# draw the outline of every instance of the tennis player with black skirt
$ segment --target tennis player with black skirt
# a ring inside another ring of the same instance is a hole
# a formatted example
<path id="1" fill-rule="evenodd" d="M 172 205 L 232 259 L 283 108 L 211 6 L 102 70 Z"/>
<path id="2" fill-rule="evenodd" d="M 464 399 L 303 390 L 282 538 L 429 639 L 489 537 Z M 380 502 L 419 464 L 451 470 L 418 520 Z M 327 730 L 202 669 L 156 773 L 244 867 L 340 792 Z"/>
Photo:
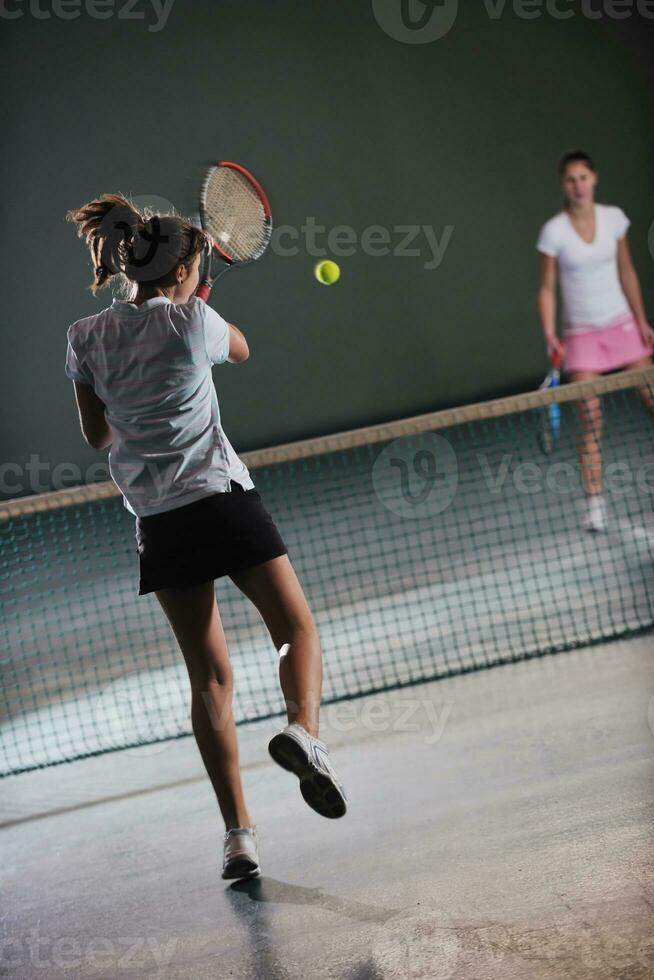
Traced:
<path id="1" fill-rule="evenodd" d="M 138 595 L 154 593 L 169 622 L 185 660 L 190 681 L 192 729 L 225 823 L 223 878 L 260 875 L 257 833 L 244 800 L 232 703 L 233 675 L 213 582 L 226 574 L 258 609 L 279 655 L 279 676 L 289 724 L 272 739 L 268 748 L 275 762 L 298 776 L 303 797 L 318 814 L 335 819 L 346 812 L 346 795 L 318 733 L 323 659 L 316 625 L 281 536 L 248 472 L 223 431 L 211 365 L 242 363 L 250 354 L 244 335 L 197 296 L 201 261 L 213 244 L 209 235 L 178 215 L 143 215 L 121 195 L 103 195 L 68 213 L 90 248 L 94 269 L 93 294 L 117 276 L 123 284 L 123 299 L 69 326 L 65 371 L 74 384 L 83 436 L 94 449 L 108 448 L 110 475 L 122 493 L 125 507 L 135 516 L 140 577 Z"/>

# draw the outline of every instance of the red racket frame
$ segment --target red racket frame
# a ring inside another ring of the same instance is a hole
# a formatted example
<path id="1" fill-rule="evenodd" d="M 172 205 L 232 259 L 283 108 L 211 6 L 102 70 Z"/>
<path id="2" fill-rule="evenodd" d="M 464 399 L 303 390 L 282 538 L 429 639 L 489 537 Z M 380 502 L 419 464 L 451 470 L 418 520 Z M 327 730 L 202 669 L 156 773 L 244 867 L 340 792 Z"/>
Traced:
<path id="1" fill-rule="evenodd" d="M 262 186 L 252 174 L 244 167 L 232 161 L 219 161 L 208 173 L 207 180 L 210 173 L 214 170 L 221 167 L 231 168 L 244 176 L 254 189 L 263 204 L 266 225 L 269 230 L 272 224 L 272 215 L 269 200 Z M 221 259 L 230 267 L 249 264 L 255 258 L 244 262 L 232 258 L 213 240 L 213 247 Z M 197 289 L 197 296 L 207 302 L 211 289 L 211 284 L 203 281 Z M 206 230 L 204 205 L 201 199 L 200 206 L 200 215 L 202 226 Z"/>

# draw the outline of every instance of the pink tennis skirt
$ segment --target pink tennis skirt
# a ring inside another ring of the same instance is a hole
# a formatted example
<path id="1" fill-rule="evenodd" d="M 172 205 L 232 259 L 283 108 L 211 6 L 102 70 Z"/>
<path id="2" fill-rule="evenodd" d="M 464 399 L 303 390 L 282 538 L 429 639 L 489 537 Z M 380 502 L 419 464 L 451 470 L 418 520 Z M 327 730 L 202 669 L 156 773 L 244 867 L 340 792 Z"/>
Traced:
<path id="1" fill-rule="evenodd" d="M 644 343 L 639 329 L 632 315 L 626 313 L 602 328 L 586 329 L 577 329 L 565 333 L 564 342 L 565 349 L 564 368 L 567 373 L 584 372 L 603 373 L 622 368 L 643 358 L 651 356 L 653 350 Z"/>

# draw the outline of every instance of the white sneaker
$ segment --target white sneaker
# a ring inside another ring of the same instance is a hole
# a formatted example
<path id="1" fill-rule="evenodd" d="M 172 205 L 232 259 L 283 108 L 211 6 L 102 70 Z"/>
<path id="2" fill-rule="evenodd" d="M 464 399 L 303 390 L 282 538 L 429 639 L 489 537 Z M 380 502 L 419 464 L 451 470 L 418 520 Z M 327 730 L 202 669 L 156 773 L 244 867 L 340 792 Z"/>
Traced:
<path id="1" fill-rule="evenodd" d="M 229 879 L 259 876 L 260 872 L 258 852 L 258 844 L 256 831 L 253 827 L 230 829 L 224 835 L 224 854 L 222 878 Z"/>
<path id="2" fill-rule="evenodd" d="M 268 746 L 271 757 L 283 768 L 296 774 L 300 781 L 300 789 L 304 799 L 316 812 L 325 817 L 336 818 L 343 816 L 347 810 L 345 790 L 331 763 L 328 750 L 324 742 L 312 736 L 298 723 L 292 723 L 272 738 Z"/>
<path id="3" fill-rule="evenodd" d="M 584 530 L 591 532 L 603 532 L 606 528 L 606 502 L 601 494 L 592 495 L 587 498 L 587 510 L 586 517 L 584 521 Z"/>

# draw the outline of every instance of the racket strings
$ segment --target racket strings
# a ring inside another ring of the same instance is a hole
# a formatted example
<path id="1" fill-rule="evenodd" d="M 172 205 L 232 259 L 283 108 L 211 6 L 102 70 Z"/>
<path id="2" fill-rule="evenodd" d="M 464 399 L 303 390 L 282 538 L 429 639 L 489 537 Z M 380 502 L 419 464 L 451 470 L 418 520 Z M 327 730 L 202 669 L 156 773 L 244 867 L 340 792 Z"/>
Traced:
<path id="1" fill-rule="evenodd" d="M 242 174 L 225 167 L 219 167 L 211 173 L 206 183 L 204 197 L 205 224 L 219 249 L 236 262 L 246 262 L 258 258 L 267 246 L 270 235 L 270 223 L 262 201 L 256 190 Z"/>

